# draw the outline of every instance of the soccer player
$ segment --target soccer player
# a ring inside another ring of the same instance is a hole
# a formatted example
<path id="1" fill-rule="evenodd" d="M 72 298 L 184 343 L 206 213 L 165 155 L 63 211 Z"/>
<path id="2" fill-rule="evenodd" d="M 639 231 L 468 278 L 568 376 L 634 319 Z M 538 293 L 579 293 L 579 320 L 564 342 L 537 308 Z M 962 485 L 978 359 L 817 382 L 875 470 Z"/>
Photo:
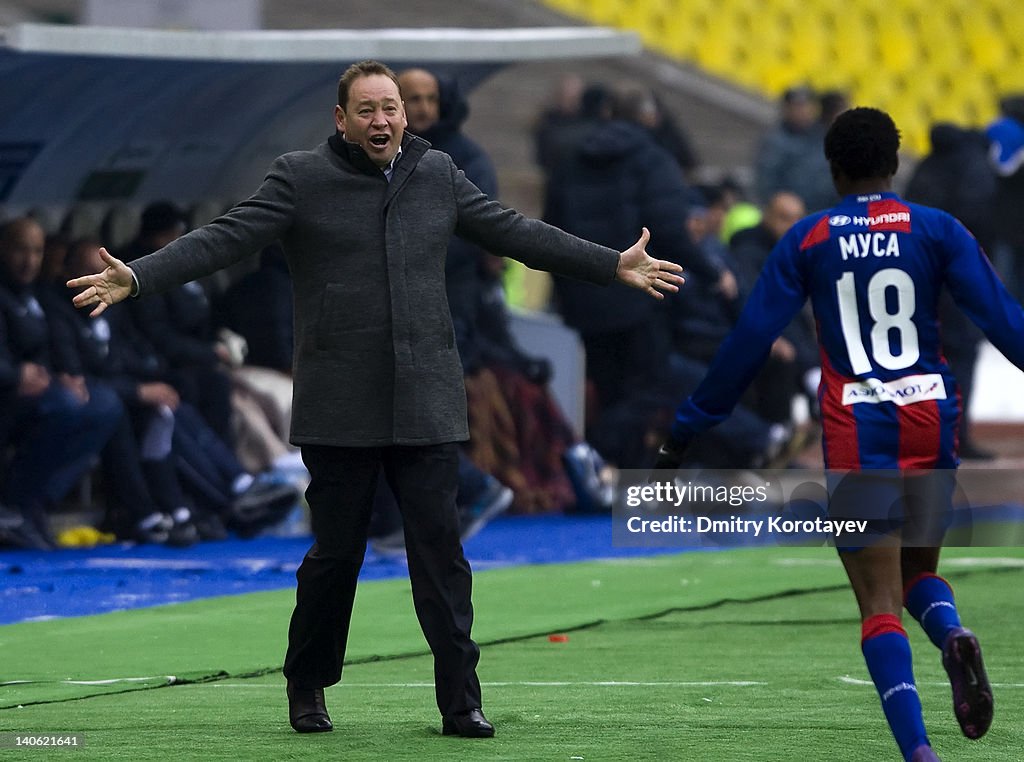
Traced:
<path id="1" fill-rule="evenodd" d="M 973 236 L 954 218 L 939 210 L 908 203 L 889 190 L 898 165 L 899 131 L 886 112 L 857 107 L 838 116 L 825 137 L 824 148 L 841 202 L 831 210 L 815 213 L 795 224 L 773 250 L 732 334 L 725 340 L 700 387 L 679 406 L 670 436 L 660 450 L 656 468 L 677 468 L 693 435 L 725 420 L 783 329 L 809 296 L 815 313 L 822 361 L 821 404 L 826 469 L 868 480 L 884 471 L 897 475 L 952 474 L 957 464 L 957 430 L 961 412 L 958 390 L 942 355 L 936 305 L 942 286 L 1002 353 L 1024 369 L 1024 310 L 1005 290 Z M 975 634 L 961 626 L 950 585 L 936 573 L 943 529 L 932 534 L 934 547 L 919 547 L 897 528 L 861 548 L 838 548 L 862 616 L 862 651 L 888 722 L 904 759 L 919 762 L 938 759 L 927 738 L 914 678 L 909 643 L 899 616 L 904 605 L 942 652 L 942 660 L 951 682 L 956 717 L 967 738 L 980 738 L 990 726 L 994 703 Z M 945 479 L 946 488 L 929 508 L 941 515 L 951 509 L 952 478 Z"/>

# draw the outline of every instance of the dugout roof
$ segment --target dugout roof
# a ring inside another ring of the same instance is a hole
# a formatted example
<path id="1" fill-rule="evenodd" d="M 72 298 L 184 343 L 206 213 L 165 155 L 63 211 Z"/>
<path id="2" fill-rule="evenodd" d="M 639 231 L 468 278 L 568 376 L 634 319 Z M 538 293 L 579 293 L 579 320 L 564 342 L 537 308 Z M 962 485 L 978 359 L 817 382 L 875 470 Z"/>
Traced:
<path id="1" fill-rule="evenodd" d="M 511 29 L 425 29 L 223 32 L 183 32 L 22 24 L 0 31 L 0 203 L 9 210 L 82 201 L 141 204 L 161 197 L 185 203 L 214 198 L 234 200 L 254 190 L 273 157 L 289 150 L 313 146 L 331 133 L 337 78 L 348 64 L 366 58 L 380 58 L 396 69 L 419 64 L 457 77 L 469 89 L 500 66 L 520 61 L 634 55 L 642 48 L 635 35 L 591 27 Z"/>

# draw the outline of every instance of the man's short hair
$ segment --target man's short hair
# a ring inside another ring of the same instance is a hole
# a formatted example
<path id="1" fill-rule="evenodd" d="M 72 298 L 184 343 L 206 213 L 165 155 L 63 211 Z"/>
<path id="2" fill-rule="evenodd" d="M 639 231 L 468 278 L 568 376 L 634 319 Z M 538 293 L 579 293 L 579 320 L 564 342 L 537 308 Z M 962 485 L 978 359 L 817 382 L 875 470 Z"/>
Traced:
<path id="1" fill-rule="evenodd" d="M 898 169 L 898 152 L 900 144 L 900 133 L 892 119 L 886 112 L 874 108 L 858 107 L 846 111 L 837 116 L 824 138 L 824 150 L 826 158 L 833 167 L 833 174 L 837 170 L 851 180 L 891 177 Z"/>
<path id="2" fill-rule="evenodd" d="M 395 82 L 397 88 L 401 91 L 397 75 L 386 65 L 376 60 L 365 60 L 351 65 L 340 77 L 338 85 L 338 105 L 343 109 L 347 109 L 348 94 L 352 83 L 357 79 L 365 76 L 378 75 L 385 75 Z"/>

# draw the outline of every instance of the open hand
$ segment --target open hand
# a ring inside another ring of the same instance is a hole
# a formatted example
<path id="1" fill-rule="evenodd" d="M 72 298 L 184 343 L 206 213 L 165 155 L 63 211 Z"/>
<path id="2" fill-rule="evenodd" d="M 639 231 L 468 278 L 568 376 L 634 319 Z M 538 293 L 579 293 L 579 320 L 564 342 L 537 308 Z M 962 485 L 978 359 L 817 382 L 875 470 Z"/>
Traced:
<path id="1" fill-rule="evenodd" d="M 77 308 L 97 304 L 90 314 L 91 318 L 100 315 L 107 307 L 123 300 L 130 295 L 133 280 L 132 271 L 125 263 L 111 255 L 105 248 L 99 248 L 99 254 L 107 266 L 101 273 L 83 276 L 69 280 L 66 285 L 72 289 L 86 287 L 82 292 L 74 296 L 72 301 Z"/>
<path id="2" fill-rule="evenodd" d="M 658 299 L 664 298 L 663 292 L 676 292 L 685 279 L 679 274 L 682 270 L 681 266 L 670 261 L 653 259 L 644 249 L 650 238 L 649 230 L 644 226 L 640 239 L 632 246 L 621 253 L 616 278 L 624 284 L 644 291 Z"/>

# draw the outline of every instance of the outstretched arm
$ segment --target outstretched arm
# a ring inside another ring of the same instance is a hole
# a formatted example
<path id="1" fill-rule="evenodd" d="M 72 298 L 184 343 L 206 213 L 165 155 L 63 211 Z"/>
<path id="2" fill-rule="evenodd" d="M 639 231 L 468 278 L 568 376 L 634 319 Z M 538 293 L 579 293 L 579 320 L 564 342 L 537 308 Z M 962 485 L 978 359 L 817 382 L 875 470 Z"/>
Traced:
<path id="1" fill-rule="evenodd" d="M 694 436 L 724 420 L 730 413 L 768 355 L 774 342 L 807 299 L 806 287 L 797 258 L 799 240 L 791 229 L 783 238 L 769 257 L 761 276 L 750 294 L 735 328 L 723 342 L 711 363 L 704 379 L 692 395 L 680 404 L 668 439 L 659 451 L 655 469 L 677 468 Z"/>
<path id="2" fill-rule="evenodd" d="M 99 254 L 107 266 L 102 272 L 71 279 L 66 283 L 69 288 L 75 289 L 84 287 L 83 291 L 73 297 L 73 304 L 78 308 L 96 304 L 89 316 L 95 317 L 101 314 L 109 306 L 126 299 L 131 293 L 133 281 L 132 271 L 125 263 L 111 255 L 105 248 L 100 248 Z"/>
<path id="3" fill-rule="evenodd" d="M 615 279 L 629 286 L 641 290 L 658 299 L 664 298 L 663 292 L 677 292 L 685 279 L 679 274 L 682 270 L 681 265 L 665 260 L 658 260 L 649 256 L 645 249 L 650 237 L 648 229 L 644 226 L 640 239 L 632 246 L 621 253 Z"/>

